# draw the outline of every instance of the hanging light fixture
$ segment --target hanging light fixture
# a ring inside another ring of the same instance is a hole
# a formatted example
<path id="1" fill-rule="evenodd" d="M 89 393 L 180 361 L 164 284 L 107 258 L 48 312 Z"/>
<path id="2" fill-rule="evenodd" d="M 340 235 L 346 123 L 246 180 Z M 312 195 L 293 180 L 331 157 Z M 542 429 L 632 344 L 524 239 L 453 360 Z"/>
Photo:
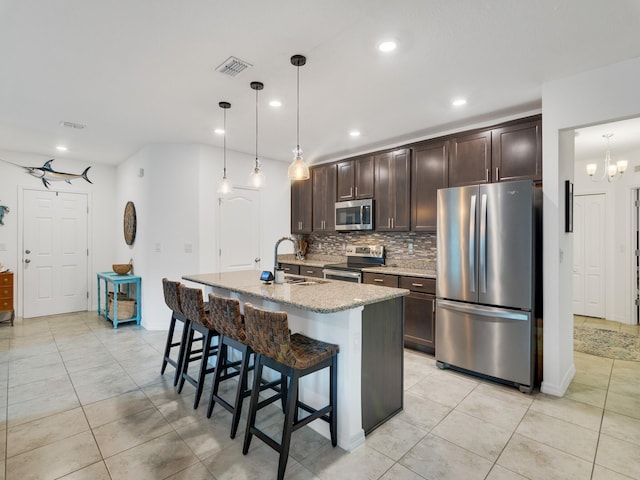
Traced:
<path id="1" fill-rule="evenodd" d="M 626 171 L 628 164 L 628 160 L 619 160 L 612 164 L 610 153 L 610 138 L 615 134 L 611 133 L 601 135 L 607 140 L 607 145 L 604 162 L 604 170 L 601 179 L 605 178 L 610 182 L 619 178 Z M 598 167 L 597 163 L 591 163 L 586 165 L 587 174 L 592 177 L 596 174 Z"/>
<path id="2" fill-rule="evenodd" d="M 297 66 L 297 140 L 296 147 L 293 151 L 294 155 L 294 159 L 288 168 L 288 178 L 292 180 L 304 180 L 308 179 L 310 175 L 309 168 L 305 163 L 302 157 L 302 149 L 300 148 L 299 135 L 299 75 L 299 67 L 306 65 L 306 58 L 302 55 L 293 55 L 290 60 L 292 65 Z"/>
<path id="3" fill-rule="evenodd" d="M 265 181 L 265 177 L 260 167 L 260 163 L 258 157 L 258 91 L 264 89 L 264 83 L 254 81 L 250 83 L 250 87 L 256 92 L 256 125 L 255 148 L 255 165 L 253 170 L 250 176 L 250 182 L 254 187 L 259 188 L 263 185 Z"/>
<path id="4" fill-rule="evenodd" d="M 219 107 L 223 109 L 224 113 L 223 155 L 223 176 L 219 184 L 217 192 L 224 195 L 230 193 L 232 190 L 232 186 L 230 181 L 228 180 L 226 172 L 226 110 L 230 108 L 231 104 L 228 102 L 221 101 L 223 102 L 219 102 Z"/>

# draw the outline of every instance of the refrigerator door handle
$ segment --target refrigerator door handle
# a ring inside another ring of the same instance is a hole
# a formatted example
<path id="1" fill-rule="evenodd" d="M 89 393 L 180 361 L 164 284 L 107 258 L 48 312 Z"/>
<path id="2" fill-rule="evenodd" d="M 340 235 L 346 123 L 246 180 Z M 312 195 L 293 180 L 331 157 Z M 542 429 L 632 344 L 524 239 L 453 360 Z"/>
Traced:
<path id="1" fill-rule="evenodd" d="M 502 308 L 489 307 L 485 307 L 475 304 L 467 304 L 438 299 L 437 304 L 438 308 L 446 309 L 479 316 L 484 316 L 493 318 L 520 321 L 528 321 L 529 317 L 529 312 L 520 312 L 501 309 Z"/>
<path id="2" fill-rule="evenodd" d="M 486 259 L 487 249 L 487 194 L 482 194 L 481 199 L 480 224 L 479 241 L 479 288 L 481 293 L 486 293 L 487 289 L 487 257 Z"/>
<path id="3" fill-rule="evenodd" d="M 477 275 L 475 263 L 476 249 L 475 243 L 476 237 L 476 195 L 471 195 L 470 202 L 469 231 L 469 265 L 471 276 L 471 291 L 476 293 L 476 281 Z"/>

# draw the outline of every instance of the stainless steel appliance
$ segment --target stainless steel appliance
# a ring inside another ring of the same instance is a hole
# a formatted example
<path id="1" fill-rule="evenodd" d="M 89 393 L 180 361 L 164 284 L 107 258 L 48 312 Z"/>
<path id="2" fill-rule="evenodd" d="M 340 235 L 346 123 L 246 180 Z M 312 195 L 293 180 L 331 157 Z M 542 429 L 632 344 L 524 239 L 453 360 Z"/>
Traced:
<path id="1" fill-rule="evenodd" d="M 530 392 L 534 384 L 534 357 L 535 353 L 533 312 L 535 303 L 535 219 L 536 191 L 531 181 L 516 181 L 437 190 L 437 233 L 436 334 L 436 360 L 439 367 L 450 366 L 493 377 L 516 385 L 523 391 Z"/>
<path id="2" fill-rule="evenodd" d="M 324 278 L 358 283 L 362 283 L 362 268 L 380 266 L 385 264 L 385 260 L 384 247 L 379 245 L 368 245 L 364 246 L 354 245 L 347 245 L 346 249 L 347 259 L 346 263 L 326 265 L 323 270 Z"/>
<path id="3" fill-rule="evenodd" d="M 373 227 L 373 199 L 365 199 L 363 200 L 358 200 L 339 202 L 335 202 L 335 229 L 338 231 L 363 230 L 371 230 Z"/>

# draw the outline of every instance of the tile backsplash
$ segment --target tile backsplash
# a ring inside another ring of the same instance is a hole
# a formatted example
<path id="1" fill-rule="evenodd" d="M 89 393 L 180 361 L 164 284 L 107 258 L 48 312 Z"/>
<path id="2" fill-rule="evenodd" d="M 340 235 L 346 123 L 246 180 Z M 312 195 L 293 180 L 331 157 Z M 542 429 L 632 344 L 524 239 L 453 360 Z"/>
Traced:
<path id="1" fill-rule="evenodd" d="M 390 233 L 386 232 L 336 232 L 327 234 L 312 234 L 303 236 L 308 244 L 307 255 L 327 255 L 342 256 L 346 255 L 345 250 L 347 244 L 364 245 L 384 245 L 386 254 L 386 264 L 417 268 L 436 269 L 436 234 L 405 232 Z M 413 245 L 413 251 L 408 247 Z"/>

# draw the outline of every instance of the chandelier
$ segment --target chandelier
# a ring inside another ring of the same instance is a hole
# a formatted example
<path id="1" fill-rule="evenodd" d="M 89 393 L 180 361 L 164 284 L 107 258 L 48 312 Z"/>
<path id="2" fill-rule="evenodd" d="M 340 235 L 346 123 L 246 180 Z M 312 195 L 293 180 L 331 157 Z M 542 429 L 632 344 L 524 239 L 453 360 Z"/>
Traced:
<path id="1" fill-rule="evenodd" d="M 615 134 L 611 133 L 601 135 L 607 140 L 607 145 L 604 162 L 604 169 L 601 180 L 605 178 L 610 182 L 611 182 L 619 178 L 626 171 L 628 164 L 628 160 L 619 160 L 614 163 L 611 161 L 610 148 L 610 138 Z M 590 177 L 594 177 L 598 169 L 598 163 L 591 163 L 586 165 L 586 169 L 587 173 Z"/>

